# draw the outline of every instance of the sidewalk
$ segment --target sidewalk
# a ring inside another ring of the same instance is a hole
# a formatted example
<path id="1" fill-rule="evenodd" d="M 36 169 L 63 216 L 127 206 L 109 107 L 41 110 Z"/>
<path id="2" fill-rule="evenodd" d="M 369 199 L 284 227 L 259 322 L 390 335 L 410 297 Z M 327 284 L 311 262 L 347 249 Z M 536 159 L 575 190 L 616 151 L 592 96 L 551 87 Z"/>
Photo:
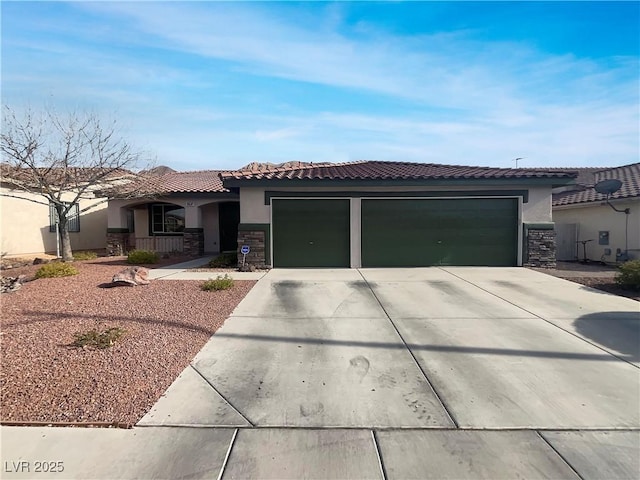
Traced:
<path id="1" fill-rule="evenodd" d="M 429 478 L 447 479 L 498 478 L 563 478 L 567 479 L 638 478 L 638 431 L 572 431 L 429 429 L 254 428 L 140 427 L 129 430 L 92 428 L 0 427 L 1 452 L 0 477 L 8 479 L 172 479 L 176 478 L 241 479 L 352 479 L 371 478 L 384 479 Z"/>
<path id="2" fill-rule="evenodd" d="M 228 275 L 235 280 L 258 280 L 268 273 L 267 271 L 246 272 L 230 271 L 213 272 L 190 271 L 190 269 L 198 268 L 208 264 L 215 256 L 211 256 L 201 257 L 193 260 L 150 270 L 149 275 L 149 280 L 200 280 L 204 281 L 210 279 L 215 278 L 219 275 Z"/>

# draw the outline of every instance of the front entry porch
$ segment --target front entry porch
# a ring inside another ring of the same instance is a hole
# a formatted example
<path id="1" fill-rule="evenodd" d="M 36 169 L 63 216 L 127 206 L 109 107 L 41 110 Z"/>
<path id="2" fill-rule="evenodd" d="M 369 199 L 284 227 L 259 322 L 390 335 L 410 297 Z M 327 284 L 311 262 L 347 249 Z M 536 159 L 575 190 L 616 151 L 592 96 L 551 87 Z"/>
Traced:
<path id="1" fill-rule="evenodd" d="M 229 250 L 234 252 L 237 247 L 237 235 L 239 220 L 239 201 L 214 201 L 210 199 L 164 198 L 149 202 L 139 201 L 110 200 L 108 212 L 107 250 L 110 255 L 123 255 L 134 249 L 154 251 L 160 253 L 182 253 L 192 256 L 201 256 L 205 254 L 214 254 Z"/>

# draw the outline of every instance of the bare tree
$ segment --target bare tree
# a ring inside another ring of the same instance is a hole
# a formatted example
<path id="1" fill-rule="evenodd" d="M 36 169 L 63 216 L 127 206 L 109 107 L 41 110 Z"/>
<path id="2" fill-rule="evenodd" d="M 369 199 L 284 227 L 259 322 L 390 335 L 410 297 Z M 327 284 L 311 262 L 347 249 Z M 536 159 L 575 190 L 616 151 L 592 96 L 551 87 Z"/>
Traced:
<path id="1" fill-rule="evenodd" d="M 94 113 L 71 113 L 64 116 L 50 110 L 37 115 L 30 110 L 20 117 L 8 106 L 3 106 L 3 113 L 0 151 L 2 155 L 2 182 L 11 185 L 13 192 L 2 192 L 2 196 L 13 197 L 53 207 L 57 215 L 59 241 L 63 261 L 73 261 L 69 232 L 69 224 L 73 215 L 82 213 L 106 202 L 107 198 L 97 198 L 95 193 L 99 191 L 121 196 L 133 196 L 134 192 L 126 189 L 138 176 L 134 171 L 142 160 L 142 154 L 136 151 L 117 133 L 115 121 L 106 124 Z M 82 200 L 93 200 L 91 204 L 81 209 L 75 207 Z"/>

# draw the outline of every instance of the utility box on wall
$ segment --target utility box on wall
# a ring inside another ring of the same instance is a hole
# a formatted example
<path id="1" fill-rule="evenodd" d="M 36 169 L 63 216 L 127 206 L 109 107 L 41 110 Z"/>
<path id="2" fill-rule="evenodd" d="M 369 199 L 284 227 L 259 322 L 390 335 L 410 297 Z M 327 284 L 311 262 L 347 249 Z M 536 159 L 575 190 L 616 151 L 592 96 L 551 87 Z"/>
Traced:
<path id="1" fill-rule="evenodd" d="M 609 245 L 609 231 L 599 231 L 599 245 Z"/>

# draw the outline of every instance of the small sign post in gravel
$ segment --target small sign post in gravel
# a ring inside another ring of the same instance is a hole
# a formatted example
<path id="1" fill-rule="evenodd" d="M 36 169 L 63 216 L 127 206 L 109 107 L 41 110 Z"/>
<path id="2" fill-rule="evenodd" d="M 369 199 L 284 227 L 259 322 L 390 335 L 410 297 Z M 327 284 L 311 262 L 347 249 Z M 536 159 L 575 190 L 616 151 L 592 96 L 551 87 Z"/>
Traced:
<path id="1" fill-rule="evenodd" d="M 246 260 L 246 256 L 250 251 L 250 246 L 248 245 L 243 245 L 241 248 L 241 252 L 243 255 L 243 260 L 242 264 L 244 268 Z"/>

